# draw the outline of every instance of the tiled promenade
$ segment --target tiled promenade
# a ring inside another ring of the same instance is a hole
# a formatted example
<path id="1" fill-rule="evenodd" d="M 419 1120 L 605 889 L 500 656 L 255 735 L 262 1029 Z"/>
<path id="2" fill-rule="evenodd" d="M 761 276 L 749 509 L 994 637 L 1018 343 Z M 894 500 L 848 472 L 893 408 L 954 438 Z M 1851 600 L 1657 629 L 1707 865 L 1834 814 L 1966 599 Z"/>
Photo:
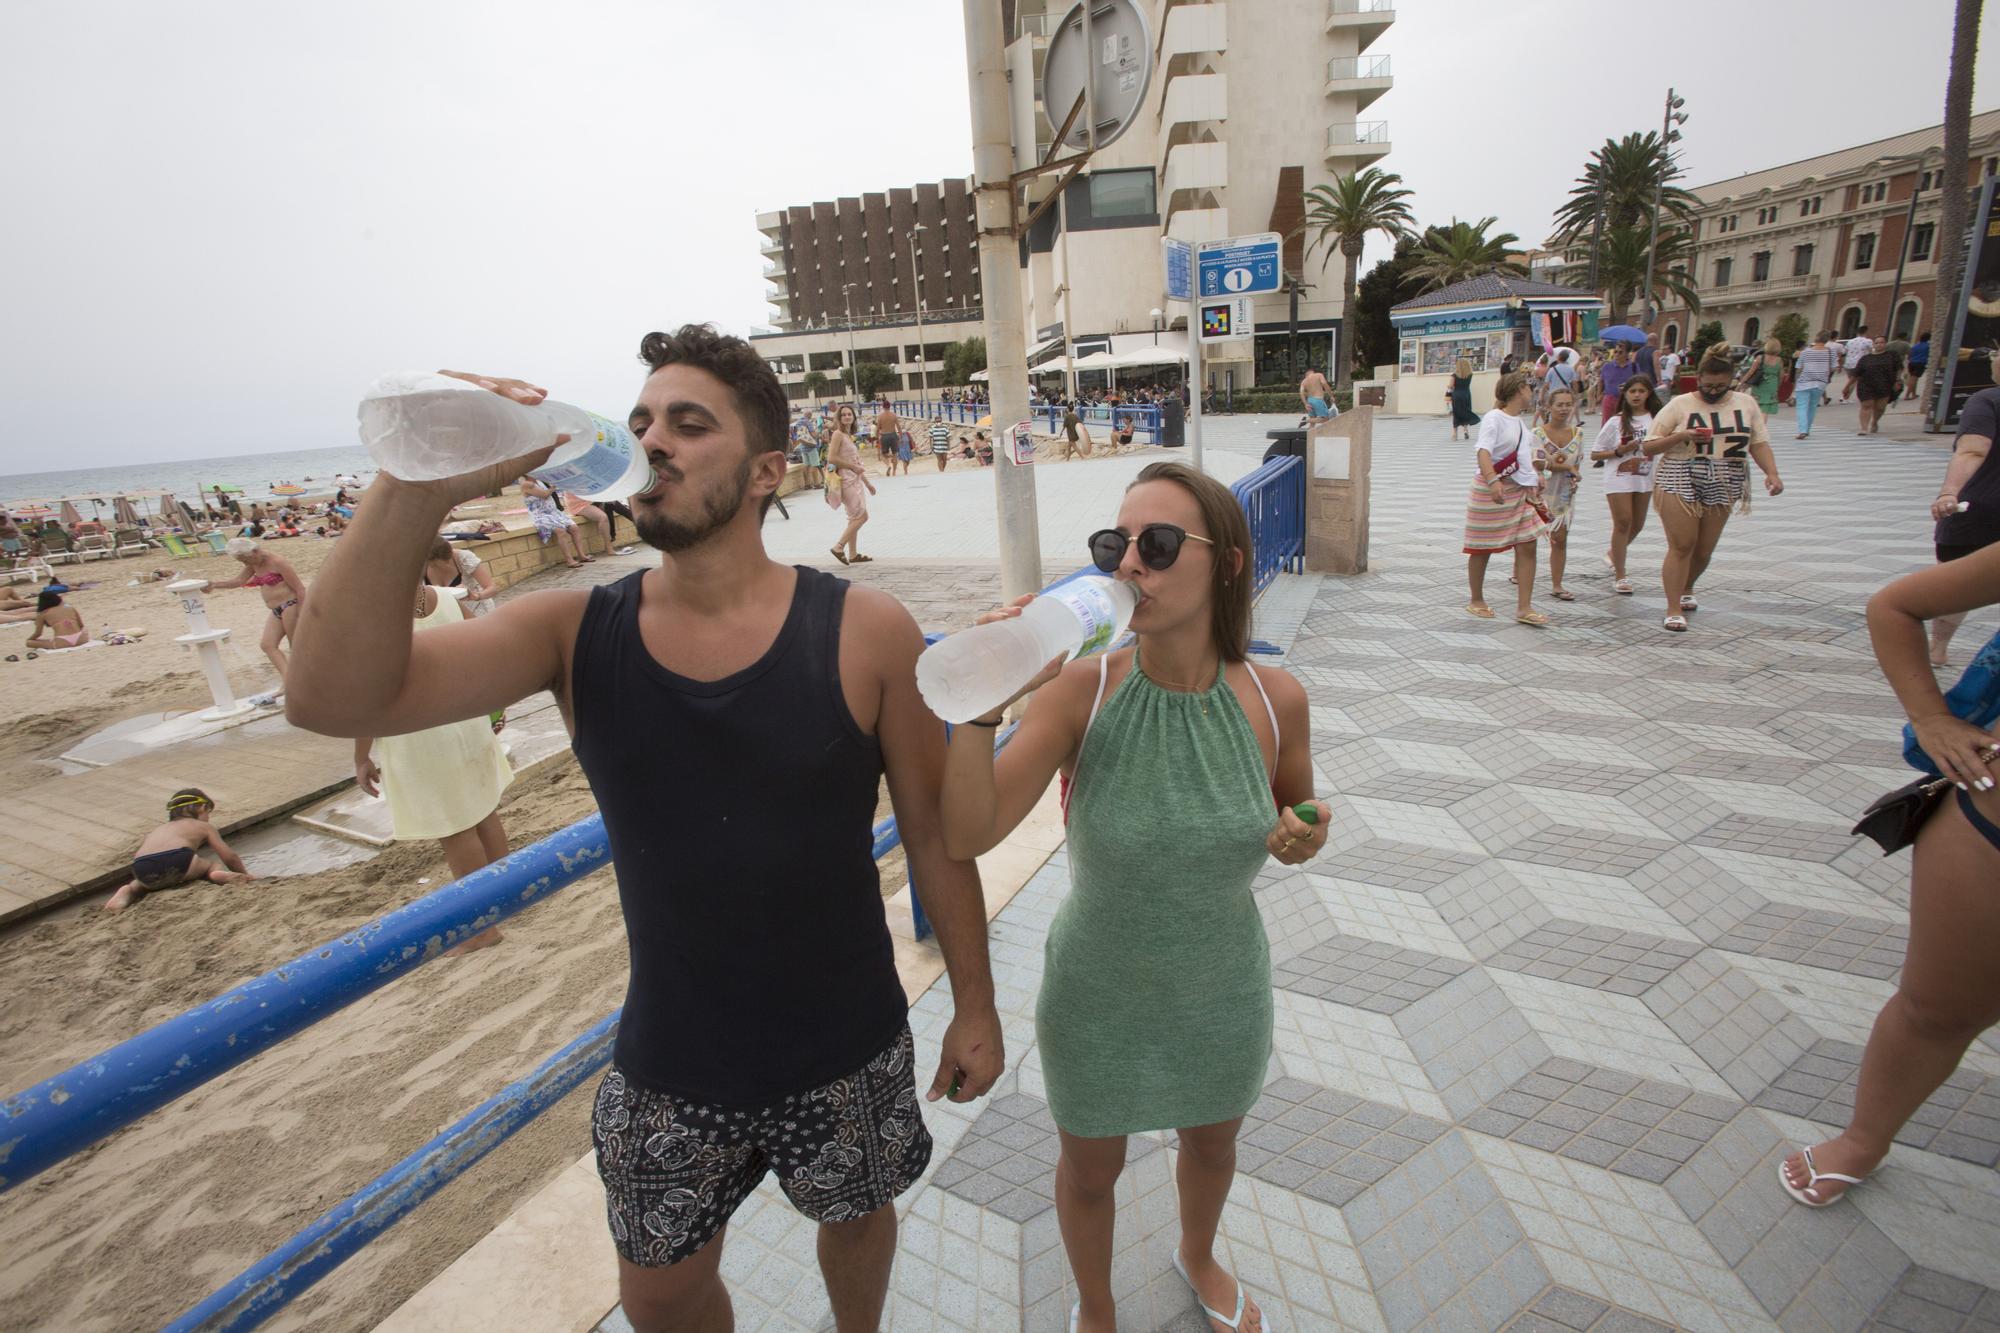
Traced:
<path id="1" fill-rule="evenodd" d="M 1907 779 L 1897 757 L 1898 712 L 1871 659 L 1860 607 L 1885 579 L 1928 559 L 1926 507 L 1944 463 L 1936 446 L 1856 440 L 1849 409 L 1806 446 L 1775 430 L 1788 493 L 1732 521 L 1686 636 L 1659 630 L 1657 527 L 1635 549 L 1636 598 L 1614 597 L 1599 555 L 1608 528 L 1596 474 L 1587 473 L 1572 557 L 1576 603 L 1543 602 L 1555 621 L 1546 631 L 1467 617 L 1458 545 L 1469 453 L 1434 419 L 1378 422 L 1371 573 L 1321 582 L 1285 659 L 1311 691 L 1319 787 L 1334 800 L 1331 846 L 1308 868 L 1268 870 L 1257 890 L 1276 958 L 1277 1030 L 1266 1095 L 1246 1126 L 1221 1252 L 1282 1329 L 2000 1329 L 2000 1033 L 1977 1042 L 1958 1076 L 1916 1117 L 1884 1171 L 1837 1208 L 1810 1213 L 1779 1193 L 1774 1166 L 1788 1145 L 1820 1139 L 1844 1118 L 1862 1040 L 1893 985 L 1903 948 L 1908 856 L 1885 860 L 1845 831 L 1864 802 Z M 1061 1330 L 1072 1298 L 1051 1199 L 1056 1145 L 1032 1025 L 1045 930 L 1070 873 L 1059 852 L 993 924 L 992 949 L 1012 1068 L 990 1101 L 926 1113 L 939 1147 L 926 1182 L 908 1197 L 889 1327 Z M 1172 1134 L 1134 1138 L 1121 1190 L 1115 1281 L 1127 1330 L 1206 1328 L 1168 1262 L 1177 1237 Z M 731 1225 L 724 1265 L 743 1329 L 830 1328 L 808 1226 L 767 1182 Z M 949 1017 L 947 993 L 934 986 L 913 1013 L 922 1069 Z M 1261 450 L 1261 422 L 1218 423 L 1219 454 Z M 964 491 L 966 530 L 990 532 L 991 489 Z M 1993 629 L 1990 611 L 1962 631 L 1960 659 Z"/>

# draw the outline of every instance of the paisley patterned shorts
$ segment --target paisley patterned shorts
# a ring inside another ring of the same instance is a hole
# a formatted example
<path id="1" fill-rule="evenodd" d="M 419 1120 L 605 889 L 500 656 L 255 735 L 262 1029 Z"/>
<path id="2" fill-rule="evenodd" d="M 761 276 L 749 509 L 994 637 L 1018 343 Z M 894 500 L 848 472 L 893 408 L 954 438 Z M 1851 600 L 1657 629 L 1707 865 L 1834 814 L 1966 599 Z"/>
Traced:
<path id="1" fill-rule="evenodd" d="M 770 1170 L 797 1211 L 820 1223 L 856 1220 L 888 1203 L 915 1184 L 930 1160 L 933 1145 L 918 1108 L 911 1030 L 906 1025 L 892 1044 L 856 1073 L 758 1110 L 708 1107 L 635 1084 L 615 1063 L 598 1086 L 592 1130 L 614 1244 L 621 1257 L 636 1265 L 661 1268 L 688 1259 L 712 1239 Z"/>

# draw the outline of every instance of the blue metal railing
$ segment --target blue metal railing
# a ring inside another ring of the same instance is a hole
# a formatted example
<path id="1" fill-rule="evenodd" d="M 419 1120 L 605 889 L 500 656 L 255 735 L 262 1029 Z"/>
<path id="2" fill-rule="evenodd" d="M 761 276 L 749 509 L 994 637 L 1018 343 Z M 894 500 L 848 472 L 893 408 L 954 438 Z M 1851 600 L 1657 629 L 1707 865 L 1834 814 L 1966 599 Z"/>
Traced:
<path id="1" fill-rule="evenodd" d="M 1130 420 L 1136 438 L 1154 444 L 1160 439 L 1162 410 L 1158 404 L 1135 404 L 1115 406 L 1101 404 L 1079 407 L 1078 416 L 1086 424 L 1096 428 L 1093 433 L 1101 437 L 1108 434 L 1122 420 Z M 990 404 L 951 403 L 932 399 L 931 410 L 948 423 L 971 425 L 991 414 Z M 1060 433 L 1065 407 L 1060 404 L 1041 404 L 1030 407 L 1030 417 L 1044 433 L 1054 435 Z M 921 404 L 912 400 L 892 403 L 896 411 L 914 420 L 921 418 Z"/>
<path id="2" fill-rule="evenodd" d="M 1248 519 L 1252 538 L 1253 596 L 1261 594 L 1281 570 L 1303 573 L 1305 486 L 1304 461 L 1297 457 L 1283 457 L 1266 462 L 1231 486 Z"/>

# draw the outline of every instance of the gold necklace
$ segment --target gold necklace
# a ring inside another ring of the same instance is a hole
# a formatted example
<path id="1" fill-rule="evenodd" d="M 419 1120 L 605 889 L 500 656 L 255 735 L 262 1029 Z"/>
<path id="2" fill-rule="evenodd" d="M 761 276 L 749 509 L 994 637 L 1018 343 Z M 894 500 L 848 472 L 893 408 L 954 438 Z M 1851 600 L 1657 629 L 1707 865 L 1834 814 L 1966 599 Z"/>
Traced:
<path id="1" fill-rule="evenodd" d="M 1148 673 L 1149 677 L 1155 684 L 1172 688 L 1176 692 L 1191 694 L 1196 692 L 1198 686 L 1184 685 L 1157 677 L 1153 677 Z M 1210 688 L 1201 690 L 1199 694 L 1204 718 L 1209 714 L 1209 696 L 1213 688 L 1212 682 Z M 1219 657 L 1215 675 L 1220 676 L 1222 668 L 1221 660 Z"/>

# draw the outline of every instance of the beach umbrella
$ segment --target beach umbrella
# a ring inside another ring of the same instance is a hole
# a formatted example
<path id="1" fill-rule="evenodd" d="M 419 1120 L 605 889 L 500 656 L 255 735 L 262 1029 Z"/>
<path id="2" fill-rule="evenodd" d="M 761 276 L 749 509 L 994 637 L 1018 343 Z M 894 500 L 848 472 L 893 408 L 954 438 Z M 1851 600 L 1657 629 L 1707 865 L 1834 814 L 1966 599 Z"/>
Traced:
<path id="1" fill-rule="evenodd" d="M 1644 331 L 1633 326 L 1620 324 L 1600 330 L 1598 336 L 1601 341 L 1609 343 L 1622 342 L 1636 344 L 1645 344 L 1647 336 Z"/>
<path id="2" fill-rule="evenodd" d="M 45 519 L 53 516 L 55 511 L 43 504 L 37 503 L 31 503 L 12 507 L 8 511 L 15 519 L 27 519 L 36 520 Z"/>
<path id="3" fill-rule="evenodd" d="M 283 483 L 270 487 L 270 494 L 278 496 L 295 496 L 304 494 L 305 487 L 291 483 Z"/>
<path id="4" fill-rule="evenodd" d="M 59 508 L 61 522 L 66 525 L 76 525 L 82 522 L 80 515 L 70 500 L 66 498 L 60 501 Z"/>
<path id="5" fill-rule="evenodd" d="M 113 509 L 118 522 L 130 527 L 141 527 L 141 519 L 133 503 L 127 496 L 119 495 L 113 499 Z"/>

